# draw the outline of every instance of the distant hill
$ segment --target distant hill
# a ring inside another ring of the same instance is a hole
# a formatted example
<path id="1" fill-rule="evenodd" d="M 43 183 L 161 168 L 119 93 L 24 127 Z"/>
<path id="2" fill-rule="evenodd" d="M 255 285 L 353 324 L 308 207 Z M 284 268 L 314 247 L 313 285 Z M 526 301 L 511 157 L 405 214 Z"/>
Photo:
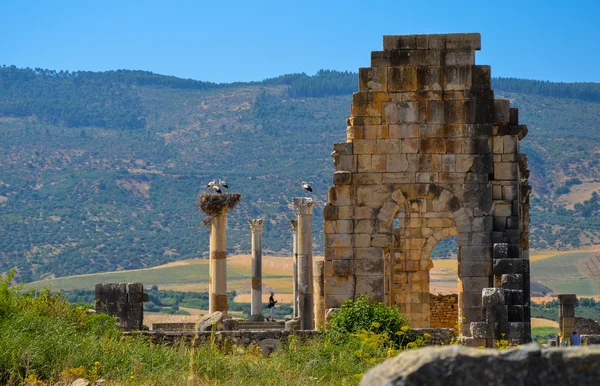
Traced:
<path id="1" fill-rule="evenodd" d="M 333 143 L 345 141 L 345 129 L 352 92 L 357 89 L 356 73 L 321 71 L 315 75 L 291 74 L 256 82 L 218 84 L 165 76 L 142 71 L 66 72 L 0 67 L 0 273 L 18 266 L 20 281 L 106 271 L 149 267 L 183 259 L 206 256 L 208 249 L 208 230 L 203 227 L 194 201 L 209 179 L 226 178 L 232 190 L 243 194 L 242 201 L 229 217 L 228 247 L 230 253 L 250 252 L 249 218 L 264 217 L 263 245 L 267 254 L 291 254 L 291 229 L 288 221 L 295 217 L 290 198 L 304 194 L 298 182 L 311 181 L 319 207 L 314 212 L 314 246 L 317 253 L 322 253 L 322 210 L 334 168 L 330 156 Z M 532 203 L 532 247 L 570 248 L 598 242 L 600 202 L 592 193 L 599 189 L 600 113 L 597 83 L 554 83 L 512 79 L 494 79 L 495 96 L 509 98 L 520 110 L 520 120 L 529 126 L 529 133 L 521 147 L 528 155 L 534 192 Z"/>

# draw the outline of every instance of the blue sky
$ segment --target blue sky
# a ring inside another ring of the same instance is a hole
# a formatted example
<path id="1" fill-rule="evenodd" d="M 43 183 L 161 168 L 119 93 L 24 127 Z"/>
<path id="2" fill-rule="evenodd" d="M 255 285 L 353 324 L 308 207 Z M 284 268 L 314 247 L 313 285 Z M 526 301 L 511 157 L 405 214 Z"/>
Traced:
<path id="1" fill-rule="evenodd" d="M 201 1 L 37 1 L 1 0 L 0 5 L 0 64 L 68 70 L 90 70 L 139 69 L 181 77 L 218 82 L 257 80 L 293 72 L 313 74 L 319 69 L 354 70 L 369 65 L 370 51 L 381 50 L 383 34 L 465 32 L 481 32 L 483 49 L 477 55 L 477 63 L 492 65 L 492 76 L 515 77 L 569 82 L 574 81 L 600 82 L 600 1 L 526 1 L 473 1 L 467 0 L 421 1 L 310 1 Z"/>

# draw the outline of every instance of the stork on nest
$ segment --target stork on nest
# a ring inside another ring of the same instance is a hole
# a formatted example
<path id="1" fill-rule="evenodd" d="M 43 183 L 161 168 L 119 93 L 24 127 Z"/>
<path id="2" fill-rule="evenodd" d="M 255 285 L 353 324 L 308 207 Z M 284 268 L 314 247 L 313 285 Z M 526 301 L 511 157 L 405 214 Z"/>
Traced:
<path id="1" fill-rule="evenodd" d="M 241 199 L 241 195 L 237 193 L 225 193 L 221 194 L 213 193 L 206 193 L 198 196 L 197 203 L 200 210 L 210 216 L 219 216 L 235 207 Z"/>

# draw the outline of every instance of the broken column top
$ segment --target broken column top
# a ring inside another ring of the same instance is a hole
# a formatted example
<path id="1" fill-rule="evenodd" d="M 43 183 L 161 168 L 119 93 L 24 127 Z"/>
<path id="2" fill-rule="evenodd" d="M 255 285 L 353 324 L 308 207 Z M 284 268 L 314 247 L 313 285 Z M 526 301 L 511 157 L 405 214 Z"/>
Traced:
<path id="1" fill-rule="evenodd" d="M 559 303 L 567 305 L 573 305 L 577 304 L 578 300 L 576 295 L 574 294 L 560 294 L 559 293 L 558 298 Z"/>
<path id="2" fill-rule="evenodd" d="M 241 198 L 241 195 L 236 193 L 225 193 L 221 194 L 215 193 L 209 193 L 205 194 L 198 195 L 197 205 L 201 211 L 211 216 L 220 216 L 226 214 L 227 211 L 235 207 Z"/>
<path id="3" fill-rule="evenodd" d="M 252 232 L 261 231 L 262 231 L 263 227 L 264 221 L 263 219 L 251 219 L 253 220 L 249 220 L 250 227 Z"/>
<path id="4" fill-rule="evenodd" d="M 384 51 L 399 50 L 481 50 L 481 37 L 480 33 L 456 33 L 454 34 L 433 34 L 411 35 L 385 35 L 383 38 Z"/>
<path id="5" fill-rule="evenodd" d="M 299 214 L 311 214 L 313 209 L 315 205 L 315 203 L 314 199 L 307 197 L 294 197 L 296 198 L 292 198 L 293 205 L 295 206 Z"/>

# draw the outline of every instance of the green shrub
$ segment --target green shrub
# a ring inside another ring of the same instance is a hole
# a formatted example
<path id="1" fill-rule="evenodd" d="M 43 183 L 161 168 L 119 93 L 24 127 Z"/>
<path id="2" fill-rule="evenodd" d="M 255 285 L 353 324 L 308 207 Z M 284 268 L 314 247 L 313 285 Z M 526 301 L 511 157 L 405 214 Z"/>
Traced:
<path id="1" fill-rule="evenodd" d="M 335 313 L 329 323 L 330 327 L 329 334 L 338 335 L 342 335 L 357 334 L 365 332 L 371 332 L 377 334 L 384 334 L 398 347 L 404 346 L 411 342 L 415 341 L 415 337 L 408 325 L 409 319 L 399 311 L 398 306 L 386 306 L 384 303 L 370 300 L 366 295 L 360 295 L 356 301 L 348 300 L 344 301 L 341 306 L 339 311 Z"/>

